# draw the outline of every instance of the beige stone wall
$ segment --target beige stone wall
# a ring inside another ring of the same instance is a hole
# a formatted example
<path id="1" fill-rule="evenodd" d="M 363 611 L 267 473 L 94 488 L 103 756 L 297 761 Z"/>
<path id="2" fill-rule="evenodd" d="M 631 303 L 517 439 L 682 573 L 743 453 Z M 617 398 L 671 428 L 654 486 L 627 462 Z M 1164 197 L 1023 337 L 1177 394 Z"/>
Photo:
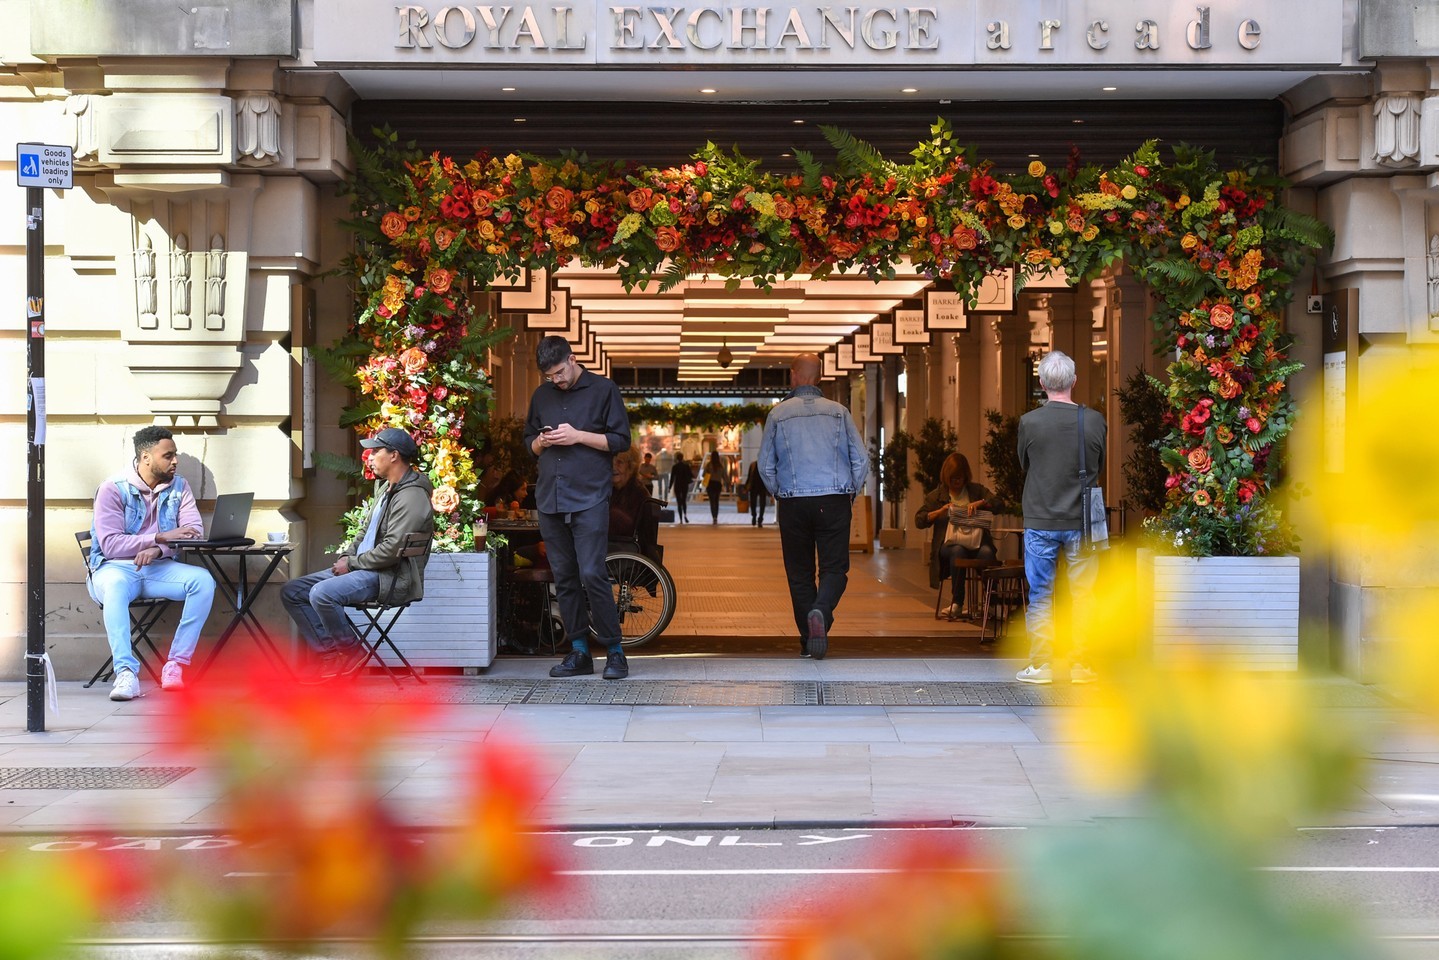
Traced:
<path id="1" fill-rule="evenodd" d="M 7 52 L 0 75 L 0 125 L 17 134 L 0 148 L 0 169 L 13 170 L 15 140 L 70 144 L 76 148 L 75 187 L 46 197 L 47 532 L 47 642 L 61 677 L 88 677 L 106 654 L 98 612 L 86 595 L 73 532 L 90 526 L 90 502 L 99 481 L 130 464 L 133 430 L 154 422 L 175 430 L 183 473 L 196 490 L 204 514 L 220 492 L 254 491 L 251 536 L 286 530 L 298 545 L 292 565 L 307 569 L 335 538 L 334 519 L 348 504 L 348 493 L 334 477 L 301 469 L 304 340 L 295 291 L 314 291 L 315 343 L 331 343 L 343 333 L 351 312 L 344 283 L 320 277 L 344 256 L 348 240 L 338 223 L 347 211 L 333 188 L 350 167 L 342 117 L 348 91 L 331 79 L 285 74 L 274 60 L 184 59 L 66 61 L 61 69 Z M 25 469 L 22 454 L 0 480 L 0 624 L 0 679 L 22 676 L 26 626 Z M 0 402 L 0 435 L 14 452 L 26 450 L 24 316 L 9 310 L 0 321 L 0 368 L 14 387 Z M 0 190 L 0 287 L 24 290 L 24 192 Z M 316 449 L 353 453 L 351 434 L 335 425 L 346 395 L 316 371 L 314 426 L 308 441 Z M 279 605 L 268 598 L 262 614 L 289 631 Z M 207 632 L 216 632 L 227 618 L 218 602 Z"/>

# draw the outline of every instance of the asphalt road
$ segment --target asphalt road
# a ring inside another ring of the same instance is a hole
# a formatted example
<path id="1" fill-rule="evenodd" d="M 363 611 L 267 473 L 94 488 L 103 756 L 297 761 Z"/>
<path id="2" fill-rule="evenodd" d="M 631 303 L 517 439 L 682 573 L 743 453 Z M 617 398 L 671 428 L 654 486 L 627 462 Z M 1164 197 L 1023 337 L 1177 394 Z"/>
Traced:
<path id="1" fill-rule="evenodd" d="M 538 836 L 562 856 L 572 888 L 561 900 L 517 904 L 502 918 L 479 927 L 434 929 L 414 945 L 415 957 L 538 956 L 612 960 L 680 957 L 710 960 L 748 956 L 777 911 L 818 906 L 842 886 L 861 886 L 883 876 L 900 846 L 915 838 L 915 831 L 847 829 L 771 831 L 717 829 L 701 832 L 546 833 Z M 1385 945 L 1385 955 L 1403 959 L 1439 957 L 1439 827 L 1300 830 L 1266 871 L 1287 897 L 1327 902 L 1365 919 Z M 148 901 L 117 917 L 77 952 L 80 957 L 145 958 L 220 957 L 222 950 L 201 942 L 172 903 Z M 221 836 L 129 835 L 122 837 L 3 837 L 0 848 L 62 849 L 76 843 L 126 847 L 148 853 L 166 849 L 190 859 L 207 884 L 263 882 L 263 878 L 229 876 L 215 848 L 227 842 Z M 957 833 L 981 850 L 997 850 L 1022 840 L 1024 827 L 925 831 L 924 840 L 954 839 Z M 360 952 L 355 944 L 339 944 L 306 957 L 354 957 Z M 257 948 L 242 953 L 257 958 L 281 955 L 280 951 Z M 446 842 L 443 833 L 428 835 L 425 842 Z"/>

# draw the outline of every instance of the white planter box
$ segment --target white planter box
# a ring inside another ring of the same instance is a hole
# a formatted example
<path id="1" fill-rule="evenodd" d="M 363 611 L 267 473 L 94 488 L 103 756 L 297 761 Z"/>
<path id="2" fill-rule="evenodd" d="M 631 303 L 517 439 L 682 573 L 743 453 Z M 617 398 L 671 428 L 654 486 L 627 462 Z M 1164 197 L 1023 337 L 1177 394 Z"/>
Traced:
<path id="1" fill-rule="evenodd" d="M 484 668 L 493 662 L 497 649 L 495 607 L 496 571 L 492 556 L 487 552 L 473 553 L 436 553 L 431 555 L 426 566 L 424 599 L 411 605 L 400 617 L 391 634 L 397 646 L 415 667 Z M 351 613 L 351 619 L 363 624 L 362 614 Z"/>
<path id="2" fill-rule="evenodd" d="M 1298 668 L 1299 562 L 1297 557 L 1217 557 L 1199 558 L 1162 556 L 1141 550 L 1139 564 L 1152 572 L 1154 657 L 1157 663 L 1173 662 L 1177 655 L 1193 654 L 1255 670 L 1294 670 Z"/>

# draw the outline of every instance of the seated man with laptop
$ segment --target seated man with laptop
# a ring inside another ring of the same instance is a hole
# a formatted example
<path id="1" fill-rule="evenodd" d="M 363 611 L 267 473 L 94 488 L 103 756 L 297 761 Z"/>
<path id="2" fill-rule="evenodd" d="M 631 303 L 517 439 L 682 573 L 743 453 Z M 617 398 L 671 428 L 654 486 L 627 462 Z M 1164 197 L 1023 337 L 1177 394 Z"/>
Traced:
<path id="1" fill-rule="evenodd" d="M 403 558 L 401 553 L 407 533 L 434 531 L 430 478 L 412 466 L 419 454 L 418 446 L 406 431 L 393 427 L 382 430 L 360 444 L 370 452 L 369 467 L 380 482 L 368 507 L 366 531 L 359 543 L 347 545 L 330 568 L 289 581 L 281 590 L 282 601 L 307 642 L 320 656 L 314 672 L 304 679 L 321 683 L 359 670 L 369 657 L 346 616 L 345 606 L 382 599 L 395 605 L 419 599 L 423 594 L 423 572 L 427 556 Z"/>
<path id="2" fill-rule="evenodd" d="M 133 437 L 135 459 L 131 469 L 102 483 L 95 494 L 87 584 L 92 597 L 101 605 L 115 673 L 110 700 L 127 701 L 140 695 L 139 662 L 133 650 L 128 606 L 137 599 L 166 599 L 183 602 L 183 610 L 161 675 L 163 690 L 183 688 L 183 668 L 189 664 L 213 601 L 215 583 L 208 571 L 176 560 L 174 543 L 199 539 L 202 535 L 201 520 L 189 484 L 177 473 L 178 455 L 172 433 L 164 427 L 152 426 L 139 429 Z"/>

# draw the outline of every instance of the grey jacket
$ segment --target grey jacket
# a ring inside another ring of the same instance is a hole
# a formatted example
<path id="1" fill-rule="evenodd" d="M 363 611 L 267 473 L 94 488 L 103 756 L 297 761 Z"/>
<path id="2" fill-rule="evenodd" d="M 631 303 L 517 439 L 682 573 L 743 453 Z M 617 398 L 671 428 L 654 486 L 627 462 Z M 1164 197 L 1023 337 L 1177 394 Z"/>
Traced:
<path id="1" fill-rule="evenodd" d="M 375 543 L 372 549 L 356 555 L 348 550 L 340 555 L 349 557 L 351 569 L 377 571 L 381 575 L 377 600 L 390 605 L 417 601 L 423 598 L 423 576 L 429 552 L 419 557 L 401 558 L 400 554 L 406 533 L 423 532 L 433 535 L 434 513 L 430 498 L 433 486 L 426 475 L 412 468 L 390 488 L 384 480 L 377 483 L 372 505 L 379 502 L 388 489 L 389 495 L 385 500 Z"/>

